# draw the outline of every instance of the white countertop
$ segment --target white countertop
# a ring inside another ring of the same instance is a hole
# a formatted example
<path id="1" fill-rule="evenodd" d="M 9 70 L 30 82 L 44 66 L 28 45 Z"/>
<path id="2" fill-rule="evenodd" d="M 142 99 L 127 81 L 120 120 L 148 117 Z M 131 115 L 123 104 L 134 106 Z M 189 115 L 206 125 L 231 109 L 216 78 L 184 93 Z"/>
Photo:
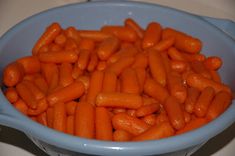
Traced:
<path id="1" fill-rule="evenodd" d="M 20 0 L 0 0 L 0 36 L 2 35 L 11 27 L 22 20 L 34 14 L 50 8 L 70 3 L 79 2 L 83 2 L 86 0 Z M 162 5 L 171 7 L 193 13 L 199 15 L 209 16 L 212 17 L 229 19 L 235 21 L 235 0 L 174 0 L 146 0 L 146 2 L 156 3 Z M 22 133 L 18 131 L 6 127 L 0 126 L 0 156 L 35 156 L 33 155 L 47 156 L 38 148 Z M 218 156 L 234 156 L 235 150 L 235 123 L 232 126 L 219 135 L 212 139 L 196 152 L 193 156 L 205 156 L 209 155 Z M 138 1 L 145 1 L 143 0 L 135 0 Z"/>

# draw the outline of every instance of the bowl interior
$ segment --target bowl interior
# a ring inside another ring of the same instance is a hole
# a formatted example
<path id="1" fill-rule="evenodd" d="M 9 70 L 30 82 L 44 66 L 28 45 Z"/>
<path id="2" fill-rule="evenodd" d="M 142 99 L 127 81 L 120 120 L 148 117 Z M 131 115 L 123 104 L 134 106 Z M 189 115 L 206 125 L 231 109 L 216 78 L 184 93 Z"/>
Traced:
<path id="1" fill-rule="evenodd" d="M 22 22 L 10 30 L 0 39 L 0 77 L 2 77 L 3 68 L 10 62 L 22 56 L 31 55 L 31 50 L 34 44 L 39 37 L 48 25 L 53 22 L 57 22 L 61 24 L 63 28 L 70 26 L 74 26 L 79 29 L 98 29 L 105 24 L 118 25 L 122 25 L 124 20 L 129 17 L 135 19 L 144 29 L 148 23 L 152 21 L 157 21 L 164 27 L 171 27 L 185 32 L 202 40 L 203 44 L 202 54 L 220 56 L 224 62 L 222 69 L 219 71 L 224 82 L 232 87 L 233 91 L 235 88 L 235 78 L 235 69 L 233 66 L 235 58 L 235 46 L 234 41 L 223 33 L 223 32 L 204 21 L 199 17 L 172 9 L 163 7 L 156 5 L 128 2 L 98 2 L 96 3 L 87 3 L 70 5 L 49 10 L 32 17 Z M 190 143 L 187 147 L 188 147 L 198 144 L 208 139 L 223 129 L 221 127 L 220 130 L 215 131 L 206 137 L 199 142 Z M 128 145 L 138 145 L 139 149 L 135 146 L 128 148 L 131 150 L 142 153 L 147 151 L 141 148 L 140 144 L 133 144 Z M 167 147 L 158 153 L 160 153 L 169 150 Z M 148 153 L 156 153 L 156 148 Z M 67 148 L 72 148 L 72 144 L 64 147 Z M 144 147 L 150 144 L 146 143 L 141 145 Z M 167 142 L 163 142 L 162 146 L 167 144 Z M 178 149 L 176 148 L 172 148 L 171 151 Z M 60 135 L 68 138 L 67 135 Z M 187 146 L 187 141 L 183 143 Z M 57 145 L 61 146 L 64 144 L 63 143 Z M 96 144 L 100 142 L 92 142 Z M 209 127 L 212 131 L 214 129 Z M 97 148 L 101 148 L 98 145 Z M 67 141 L 68 145 L 69 141 Z"/>

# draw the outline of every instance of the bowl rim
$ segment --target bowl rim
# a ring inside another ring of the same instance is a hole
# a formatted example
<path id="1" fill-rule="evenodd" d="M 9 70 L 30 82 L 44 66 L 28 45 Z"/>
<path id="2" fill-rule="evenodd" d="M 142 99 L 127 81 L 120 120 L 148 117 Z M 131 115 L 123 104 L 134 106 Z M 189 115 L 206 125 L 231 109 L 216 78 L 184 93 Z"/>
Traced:
<path id="1" fill-rule="evenodd" d="M 6 122 L 14 122 L 15 126 L 11 126 L 18 129 L 22 131 L 35 138 L 58 147 L 73 151 L 84 153 L 95 154 L 108 154 L 112 153 L 113 155 L 118 154 L 136 153 L 143 154 L 141 153 L 148 154 L 159 154 L 171 152 L 191 147 L 201 143 L 206 142 L 210 138 L 216 135 L 221 132 L 235 121 L 235 113 L 232 112 L 235 108 L 235 103 L 233 102 L 227 110 L 223 114 L 213 121 L 202 127 L 192 131 L 180 135 L 174 136 L 168 138 L 157 140 L 148 141 L 140 142 L 123 142 L 103 141 L 91 139 L 87 139 L 73 136 L 53 130 L 35 122 L 30 119 L 19 112 L 7 101 L 1 90 L 0 95 L 0 102 L 3 108 L 11 112 L 5 116 L 7 116 Z M 78 3 L 61 6 L 46 10 L 29 17 L 20 22 L 11 28 L 5 33 L 1 36 L 0 41 L 0 49 L 16 31 L 22 28 L 30 22 L 38 17 L 40 17 L 50 13 L 51 12 L 65 8 L 74 6 L 78 7 L 89 6 L 102 6 L 100 5 L 114 6 L 118 5 L 129 6 L 138 5 L 136 6 L 154 7 L 168 10 L 168 11 L 192 18 L 217 31 L 225 38 L 225 40 L 234 44 L 234 41 L 226 34 L 221 30 L 213 25 L 204 20 L 198 16 L 192 14 L 187 12 L 155 4 L 146 3 L 140 2 L 130 2 L 124 1 L 120 2 L 114 1 L 105 2 L 101 2 Z M 21 126 L 25 124 L 27 126 Z M 180 141 L 180 143 L 176 143 Z"/>

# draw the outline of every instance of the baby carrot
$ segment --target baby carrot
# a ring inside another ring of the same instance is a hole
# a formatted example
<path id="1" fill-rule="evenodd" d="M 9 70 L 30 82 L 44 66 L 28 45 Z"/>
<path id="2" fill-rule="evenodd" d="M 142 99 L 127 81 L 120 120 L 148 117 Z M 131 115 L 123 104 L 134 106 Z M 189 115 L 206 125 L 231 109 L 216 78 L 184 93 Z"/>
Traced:
<path id="1" fill-rule="evenodd" d="M 117 75 L 114 73 L 109 71 L 105 71 L 104 76 L 102 90 L 102 92 L 112 92 L 116 91 L 117 81 Z"/>
<path id="2" fill-rule="evenodd" d="M 145 49 L 153 46 L 160 41 L 161 37 L 162 28 L 160 24 L 155 22 L 150 22 L 152 23 L 149 23 L 144 33 L 142 44 L 142 48 Z"/>
<path id="3" fill-rule="evenodd" d="M 76 81 L 67 86 L 63 88 L 57 90 L 51 93 L 47 96 L 47 100 L 48 100 L 50 106 L 52 106 L 59 102 L 67 102 L 71 100 L 77 99 L 77 98 L 81 97 L 84 92 L 84 87 L 83 83 L 79 81 Z"/>
<path id="4" fill-rule="evenodd" d="M 208 87 L 212 87 L 215 91 L 217 93 L 220 91 L 225 91 L 229 93 L 230 94 L 231 94 L 231 90 L 227 85 L 220 83 L 214 81 L 206 78 L 202 76 L 199 74 L 189 74 L 187 78 L 186 79 L 188 85 L 192 87 L 196 88 L 201 91 L 205 88 Z"/>
<path id="5" fill-rule="evenodd" d="M 209 70 L 209 71 L 211 75 L 212 80 L 214 80 L 216 82 L 221 83 L 221 78 L 218 72 L 214 70 Z"/>
<path id="6" fill-rule="evenodd" d="M 49 125 L 47 123 L 47 114 L 44 112 L 40 114 L 36 117 L 36 121 L 41 124 L 45 126 Z"/>
<path id="7" fill-rule="evenodd" d="M 146 95 L 142 96 L 143 102 L 143 106 L 149 105 L 152 104 L 157 103 L 159 102 L 155 99 L 151 97 L 145 96 Z"/>
<path id="8" fill-rule="evenodd" d="M 206 56 L 205 55 L 200 53 L 194 54 L 189 54 L 185 52 L 181 52 L 181 54 L 185 59 L 186 60 L 190 62 L 195 61 L 199 61 L 203 62 L 206 58 Z"/>
<path id="9" fill-rule="evenodd" d="M 100 71 L 104 71 L 107 67 L 107 62 L 105 61 L 99 61 L 97 65 L 96 70 Z"/>
<path id="10" fill-rule="evenodd" d="M 58 52 L 54 52 L 46 53 L 41 53 L 38 55 L 39 59 L 41 62 L 52 63 L 62 63 L 66 62 L 73 63 L 77 61 L 78 57 L 76 53 L 77 52 L 71 51 L 62 51 Z"/>
<path id="11" fill-rule="evenodd" d="M 92 53 L 88 50 L 80 50 L 79 57 L 78 55 L 78 60 L 77 64 L 80 69 L 82 70 L 86 69 L 87 66 L 89 62 L 90 57 L 90 53 Z"/>
<path id="12" fill-rule="evenodd" d="M 96 97 L 98 94 L 102 89 L 103 83 L 104 72 L 100 71 L 94 71 L 91 76 L 90 81 L 90 83 L 87 94 L 87 102 L 88 102 L 94 105 L 95 103 Z"/>
<path id="13" fill-rule="evenodd" d="M 191 118 L 191 114 L 184 110 L 183 109 L 184 119 L 185 123 L 189 123 L 190 122 L 192 117 Z"/>
<path id="14" fill-rule="evenodd" d="M 25 85 L 26 84 L 22 82 L 18 84 L 17 83 L 16 90 L 19 95 L 28 106 L 33 109 L 36 109 L 37 105 L 37 101 L 34 95 L 30 89 Z"/>
<path id="15" fill-rule="evenodd" d="M 19 59 L 18 59 L 15 61 L 21 64 L 22 64 L 23 67 L 26 74 L 31 74 L 36 73 L 40 71 L 40 63 L 38 58 L 34 56 L 27 56 L 23 57 Z"/>
<path id="16" fill-rule="evenodd" d="M 211 76 L 208 70 L 204 65 L 203 62 L 199 61 L 193 61 L 192 63 L 191 61 L 191 66 L 193 70 L 194 71 L 199 74 L 205 77 L 206 78 L 211 79 Z"/>
<path id="17" fill-rule="evenodd" d="M 189 113 L 193 113 L 194 107 L 198 97 L 200 93 L 198 89 L 192 87 L 188 87 L 190 88 L 187 88 L 187 98 L 186 98 L 184 106 L 185 106 L 185 110 Z"/>
<path id="18" fill-rule="evenodd" d="M 135 117 L 130 116 L 125 113 L 119 113 L 115 115 L 114 115 L 112 119 L 112 123 L 115 130 L 124 130 L 134 135 L 138 135 L 142 133 L 148 129 L 149 127 L 150 129 L 150 125 L 147 124 L 143 121 Z"/>
<path id="19" fill-rule="evenodd" d="M 74 115 L 75 113 L 76 108 L 78 103 L 75 101 L 70 101 L 66 103 L 65 104 L 66 110 L 66 114 L 69 115 Z"/>
<path id="20" fill-rule="evenodd" d="M 135 56 L 135 61 L 132 66 L 134 68 L 146 68 L 148 65 L 148 56 L 146 54 L 142 53 L 137 53 Z"/>
<path id="21" fill-rule="evenodd" d="M 124 108 L 113 108 L 112 111 L 114 114 L 121 113 L 125 113 L 126 111 L 126 109 Z"/>
<path id="22" fill-rule="evenodd" d="M 111 37 L 106 39 L 100 43 L 97 50 L 97 54 L 100 60 L 106 60 L 116 51 L 117 51 L 120 45 L 120 44 L 119 40 L 115 37 Z"/>
<path id="23" fill-rule="evenodd" d="M 144 132 L 139 135 L 136 136 L 132 138 L 132 141 L 140 141 L 151 140 L 155 140 L 164 138 L 168 137 L 173 136 L 175 132 L 173 128 L 172 127 L 169 122 L 164 122 L 158 125 L 155 125 L 150 128 Z"/>
<path id="24" fill-rule="evenodd" d="M 156 115 L 154 114 L 149 114 L 151 115 L 144 116 L 142 119 L 144 122 L 152 126 L 156 124 Z"/>
<path id="25" fill-rule="evenodd" d="M 96 139 L 103 140 L 110 140 L 111 142 L 112 138 L 112 126 L 111 119 L 109 113 L 109 112 L 106 108 L 102 107 L 96 107 L 95 112 L 95 127 L 96 135 Z"/>
<path id="26" fill-rule="evenodd" d="M 171 67 L 170 60 L 167 54 L 167 53 L 162 52 L 161 54 L 162 58 L 162 61 L 164 65 L 166 73 L 166 75 L 170 75 L 169 74 L 171 71 Z"/>
<path id="27" fill-rule="evenodd" d="M 70 38 L 68 38 L 65 43 L 64 48 L 65 51 L 73 51 L 77 53 L 78 54 L 79 53 L 79 49 L 78 45 L 74 39 Z"/>
<path id="28" fill-rule="evenodd" d="M 47 27 L 45 31 L 39 39 L 34 46 L 32 50 L 33 55 L 35 55 L 39 52 L 38 51 L 42 46 L 50 44 L 56 37 L 57 36 L 59 35 L 62 29 L 58 23 L 52 23 L 51 25 Z"/>
<path id="29" fill-rule="evenodd" d="M 28 106 L 22 99 L 18 99 L 14 104 L 14 106 L 17 110 L 26 115 L 27 115 L 28 110 Z"/>
<path id="30" fill-rule="evenodd" d="M 3 83 L 8 87 L 12 87 L 19 83 L 23 78 L 24 74 L 24 70 L 23 66 L 19 63 L 18 62 L 14 62 L 9 64 L 4 68 L 3 75 Z"/>
<path id="31" fill-rule="evenodd" d="M 75 119 L 73 115 L 71 115 L 67 117 L 66 120 L 66 133 L 71 134 L 69 135 L 74 135 L 74 121 Z"/>
<path id="32" fill-rule="evenodd" d="M 224 112 L 231 103 L 231 94 L 227 93 L 229 92 L 223 91 L 219 91 L 215 96 L 208 109 L 208 111 L 206 115 L 206 117 L 207 119 L 212 120 L 214 119 Z"/>
<path id="33" fill-rule="evenodd" d="M 57 36 L 56 37 L 54 40 L 55 44 L 56 44 L 62 47 L 65 45 L 67 38 L 65 34 L 63 33 L 61 33 Z"/>
<path id="34" fill-rule="evenodd" d="M 148 95 L 156 99 L 157 100 L 159 100 L 162 104 L 165 100 L 169 95 L 168 90 L 161 85 L 157 82 L 150 78 L 147 78 L 144 85 L 144 92 Z"/>
<path id="35" fill-rule="evenodd" d="M 156 118 L 155 125 L 158 125 L 164 122 L 169 122 L 169 118 L 166 112 L 164 111 L 165 112 L 160 112 L 157 116 Z"/>
<path id="36" fill-rule="evenodd" d="M 102 92 L 98 94 L 96 100 L 96 106 L 111 107 L 117 107 L 126 108 L 135 109 L 139 108 L 142 104 L 142 98 L 141 96 L 137 94 L 123 93 L 114 92 L 108 93 L 104 93 Z"/>
<path id="37" fill-rule="evenodd" d="M 171 63 L 171 68 L 172 70 L 177 72 L 180 73 L 185 72 L 183 71 L 187 70 L 188 67 L 189 69 L 188 63 L 184 62 L 185 61 L 172 60 Z"/>
<path id="38" fill-rule="evenodd" d="M 90 39 L 95 41 L 100 42 L 112 36 L 111 34 L 95 30 L 78 30 L 79 35 L 80 37 Z"/>
<path id="39" fill-rule="evenodd" d="M 114 35 L 119 39 L 123 41 L 133 42 L 137 40 L 137 36 L 136 32 L 132 29 L 128 27 L 121 26 L 107 25 L 105 27 L 104 25 L 101 29 L 101 32 L 112 34 Z"/>
<path id="40" fill-rule="evenodd" d="M 113 133 L 113 141 L 120 141 L 118 142 L 130 141 L 133 136 L 132 134 L 124 130 L 115 130 Z"/>
<path id="41" fill-rule="evenodd" d="M 137 24 L 139 23 L 136 23 L 133 19 L 129 18 L 127 18 L 126 20 L 125 18 L 124 24 L 125 26 L 130 28 L 134 30 L 138 36 L 139 38 L 143 38 L 144 34 L 144 32 L 142 28 Z"/>
<path id="42" fill-rule="evenodd" d="M 91 53 L 89 62 L 87 66 L 87 70 L 90 72 L 93 72 L 96 68 L 98 64 L 99 59 L 98 58 L 97 54 L 94 52 L 95 53 Z"/>
<path id="43" fill-rule="evenodd" d="M 75 114 L 75 135 L 80 137 L 89 138 L 94 138 L 95 134 L 95 110 L 92 104 L 85 102 L 79 102 L 79 107 L 77 107 Z"/>
<path id="44" fill-rule="evenodd" d="M 71 27 L 66 28 L 64 32 L 67 38 L 70 38 L 74 40 L 74 42 L 75 40 L 78 45 L 81 39 L 79 34 L 75 27 L 69 26 Z"/>
<path id="45" fill-rule="evenodd" d="M 166 84 L 166 73 L 164 65 L 162 59 L 161 55 L 158 51 L 151 49 L 153 50 L 149 50 L 148 57 L 149 64 L 152 77 L 159 83 L 163 86 L 167 85 Z"/>
<path id="46" fill-rule="evenodd" d="M 59 85 L 63 86 L 63 87 L 67 86 L 73 82 L 74 80 L 72 76 L 72 68 L 73 68 L 72 64 L 68 63 L 62 63 L 59 67 Z"/>
<path id="47" fill-rule="evenodd" d="M 62 47 L 57 44 L 53 43 L 52 43 L 48 45 L 49 47 L 48 51 L 46 52 L 55 52 L 62 51 Z M 37 55 L 38 55 L 43 52 L 39 51 Z"/>
<path id="48" fill-rule="evenodd" d="M 48 89 L 48 85 L 45 79 L 42 75 L 39 75 L 35 77 L 33 81 L 36 86 L 45 94 L 46 94 Z"/>
<path id="49" fill-rule="evenodd" d="M 155 103 L 153 104 L 142 106 L 136 110 L 136 113 L 135 113 L 137 117 L 143 117 L 147 115 L 149 115 L 153 113 L 158 111 L 160 108 L 160 104 L 159 103 Z"/>
<path id="50" fill-rule="evenodd" d="M 140 87 L 136 71 L 132 68 L 127 68 L 121 73 L 120 77 L 121 83 L 121 92 L 127 93 L 131 93 L 136 94 L 140 93 Z"/>
<path id="51" fill-rule="evenodd" d="M 176 132 L 177 136 L 179 134 L 182 134 L 198 128 L 199 128 L 208 123 L 208 120 L 205 118 L 196 118 L 190 121 L 190 122 L 186 124 L 184 128 L 181 129 Z"/>
<path id="52" fill-rule="evenodd" d="M 206 114 L 208 109 L 215 94 L 215 92 L 213 88 L 211 87 L 205 87 L 207 88 L 203 89 L 194 107 L 194 113 L 199 117 L 204 117 Z"/>
<path id="53" fill-rule="evenodd" d="M 54 116 L 54 108 L 53 107 L 49 107 L 46 111 L 47 117 L 47 121 L 48 127 L 53 128 L 53 124 L 54 118 L 53 120 Z"/>
<path id="54" fill-rule="evenodd" d="M 205 67 L 210 70 L 217 70 L 221 67 L 223 62 L 222 61 L 220 57 L 214 56 L 213 56 L 206 58 L 206 60 L 204 62 Z"/>
<path id="55" fill-rule="evenodd" d="M 6 89 L 4 93 L 4 94 L 10 103 L 12 103 L 12 104 L 16 102 L 17 100 L 18 102 L 19 96 L 15 88 L 11 87 L 10 87 Z"/>
<path id="56" fill-rule="evenodd" d="M 73 67 L 72 74 L 73 79 L 77 79 L 79 76 L 83 75 L 84 72 L 85 71 L 79 68 L 77 63 L 75 63 Z"/>
<path id="57" fill-rule="evenodd" d="M 154 49 L 158 51 L 165 51 L 169 49 L 170 47 L 174 45 L 175 41 L 175 37 L 171 36 L 172 37 L 169 37 L 159 41 L 159 42 L 152 47 Z"/>
<path id="58" fill-rule="evenodd" d="M 174 47 L 170 47 L 172 48 L 169 48 L 167 52 L 169 56 L 172 60 L 182 61 L 186 61 L 186 60 L 182 54 L 182 52 L 181 52 L 175 48 Z"/>
<path id="59" fill-rule="evenodd" d="M 184 117 L 182 108 L 181 107 L 179 102 L 174 97 L 170 96 L 170 98 L 169 96 L 163 106 L 167 113 L 170 120 L 170 122 L 175 129 L 178 130 L 184 127 L 185 125 Z"/>
<path id="60" fill-rule="evenodd" d="M 38 88 L 33 82 L 27 80 L 23 80 L 22 83 L 24 83 L 29 90 L 31 91 L 34 96 L 36 100 L 39 100 L 43 98 L 44 96 L 45 98 L 45 93 Z"/>
<path id="61" fill-rule="evenodd" d="M 86 38 L 82 38 L 80 42 L 79 43 L 79 49 L 82 50 L 86 50 L 93 51 L 95 47 L 95 43 L 94 40 Z"/>
<path id="62" fill-rule="evenodd" d="M 27 112 L 28 115 L 31 115 L 36 116 L 46 111 L 48 107 L 48 102 L 47 104 L 46 98 L 43 98 L 39 100 L 37 104 L 37 108 L 35 109 L 33 109 L 29 108 Z"/>
<path id="63" fill-rule="evenodd" d="M 53 113 L 54 111 L 53 122 L 53 127 L 54 129 L 59 131 L 64 132 L 66 131 L 66 113 L 65 104 L 63 102 L 59 102 L 52 108 L 54 108 Z"/>
<path id="64" fill-rule="evenodd" d="M 147 73 L 145 69 L 146 68 L 139 67 L 134 69 L 136 73 L 139 85 L 140 91 L 140 93 L 143 92 L 145 82 Z"/>

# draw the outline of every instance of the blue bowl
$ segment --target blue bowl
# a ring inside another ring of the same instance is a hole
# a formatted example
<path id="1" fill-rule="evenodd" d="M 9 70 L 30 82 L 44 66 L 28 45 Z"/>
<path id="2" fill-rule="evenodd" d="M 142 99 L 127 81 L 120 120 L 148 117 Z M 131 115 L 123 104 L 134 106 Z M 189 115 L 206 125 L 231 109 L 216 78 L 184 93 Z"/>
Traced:
<path id="1" fill-rule="evenodd" d="M 211 55 L 216 55 L 221 57 L 225 61 L 220 73 L 224 82 L 232 87 L 233 91 L 235 88 L 234 83 L 235 71 L 234 67 L 235 53 L 235 41 L 225 33 L 213 25 L 209 23 L 201 17 L 173 9 L 151 4 L 138 3 L 134 2 L 92 2 L 90 3 L 85 3 L 69 5 L 48 10 L 33 16 L 23 21 L 15 26 L 0 38 L 0 62 L 1 78 L 3 69 L 8 63 L 22 56 L 31 55 L 31 50 L 33 45 L 48 25 L 55 21 L 60 23 L 63 27 L 74 26 L 80 29 L 98 29 L 105 24 L 123 24 L 124 19 L 128 17 L 135 19 L 142 27 L 146 27 L 149 22 L 156 21 L 160 23 L 165 27 L 171 27 L 185 32 L 202 40 L 203 44 L 202 54 Z M 14 109 L 4 96 L 0 90 L 0 123 L 17 129 L 28 135 L 32 140 L 36 144 L 43 150 L 50 154 L 60 153 L 74 155 L 81 153 L 101 155 L 145 155 L 173 153 L 175 155 L 179 155 L 187 153 L 192 153 L 204 143 L 231 125 L 235 120 L 235 102 L 219 117 L 215 120 L 203 127 L 188 133 L 160 140 L 137 142 L 115 142 L 92 140 L 72 136 L 58 132 L 34 122 Z M 217 21 L 213 21 L 219 25 Z"/>

